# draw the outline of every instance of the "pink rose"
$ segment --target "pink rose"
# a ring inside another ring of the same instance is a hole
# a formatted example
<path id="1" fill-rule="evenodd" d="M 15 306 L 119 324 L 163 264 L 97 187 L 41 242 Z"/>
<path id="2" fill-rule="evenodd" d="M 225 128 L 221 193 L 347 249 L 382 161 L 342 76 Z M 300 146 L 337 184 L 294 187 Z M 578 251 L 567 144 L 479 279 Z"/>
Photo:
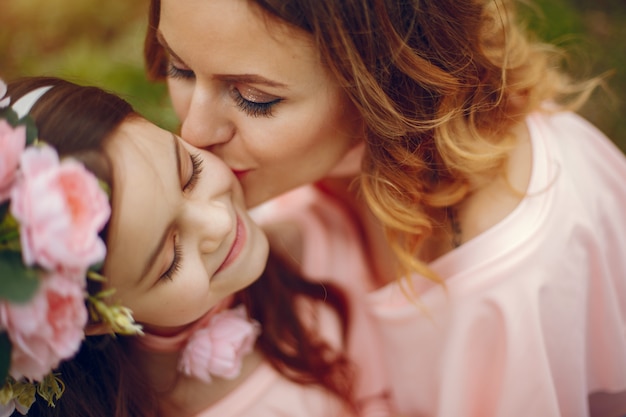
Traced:
<path id="1" fill-rule="evenodd" d="M 0 302 L 0 328 L 6 330 L 13 347 L 11 360 L 10 375 L 16 379 L 25 378 L 38 381 L 59 365 L 60 361 L 74 356 L 78 350 L 84 337 L 84 327 L 87 322 L 88 314 L 84 301 L 83 289 L 78 284 L 54 273 L 41 281 L 40 287 L 35 295 L 28 303 L 23 304 Z"/>
<path id="2" fill-rule="evenodd" d="M 26 131 L 25 126 L 19 126 L 15 129 L 4 120 L 0 120 L 0 204 L 8 199 L 18 166 L 20 156 L 24 150 L 26 142 Z"/>
<path id="3" fill-rule="evenodd" d="M 83 165 L 75 160 L 67 159 L 60 162 L 56 151 L 48 146 L 27 148 L 23 153 L 21 160 L 21 175 L 17 179 L 11 194 L 11 211 L 20 223 L 20 235 L 24 262 L 30 266 L 37 264 L 49 270 L 85 270 L 91 265 L 103 260 L 107 249 L 98 234 L 110 216 L 110 208 L 106 193 L 101 189 L 95 176 L 85 169 Z"/>
<path id="4" fill-rule="evenodd" d="M 196 378 L 207 383 L 211 382 L 211 375 L 234 380 L 240 373 L 244 356 L 252 351 L 257 337 L 260 331 L 260 326 L 257 321 L 248 320 L 244 306 L 239 307 L 216 314 L 211 320 L 207 327 L 197 330 L 190 338 L 185 349 L 182 354 L 179 363 L 179 370 L 185 374 Z"/>

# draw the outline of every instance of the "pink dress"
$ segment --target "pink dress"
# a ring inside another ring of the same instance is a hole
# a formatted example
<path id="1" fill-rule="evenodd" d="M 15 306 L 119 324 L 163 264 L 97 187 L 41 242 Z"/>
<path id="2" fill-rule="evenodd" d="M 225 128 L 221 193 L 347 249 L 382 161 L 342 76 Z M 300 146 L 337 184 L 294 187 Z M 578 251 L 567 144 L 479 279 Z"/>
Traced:
<path id="1" fill-rule="evenodd" d="M 319 388 L 304 387 L 288 380 L 283 377 L 267 364 L 265 362 L 232 393 L 203 412 L 199 413 L 196 417 L 325 417 L 336 417 L 351 416 L 351 414 L 344 414 L 338 401 Z"/>
<path id="2" fill-rule="evenodd" d="M 321 335 L 334 347 L 346 349 L 348 355 L 356 366 L 355 393 L 356 400 L 360 407 L 359 414 L 354 414 L 345 408 L 343 403 L 326 391 L 317 387 L 300 385 L 289 380 L 272 368 L 269 364 L 264 362 L 233 391 L 216 403 L 194 417 L 378 417 L 389 417 L 393 415 L 393 408 L 389 398 L 390 389 L 385 369 L 380 361 L 371 359 L 381 357 L 379 345 L 375 342 L 381 338 L 376 334 L 370 318 L 366 317 L 367 312 L 362 305 L 353 303 L 351 310 L 351 320 L 347 346 L 342 345 L 339 323 L 334 314 L 328 309 L 302 305 L 303 318 L 317 316 Z"/>
<path id="3" fill-rule="evenodd" d="M 445 279 L 447 290 L 419 276 L 411 277 L 420 297 L 415 303 L 408 299 L 398 282 L 372 291 L 356 227 L 338 202 L 312 187 L 301 188 L 259 208 L 255 214 L 260 221 L 298 221 L 304 238 L 304 272 L 314 277 L 329 277 L 371 290 L 365 299 L 382 335 L 383 359 L 391 375 L 393 395 L 401 412 L 411 416 L 464 417 L 580 417 L 589 415 L 588 393 L 603 391 L 612 393 L 626 391 L 626 160 L 621 152 L 595 128 L 571 112 L 553 115 L 533 114 L 528 119 L 533 152 L 533 168 L 527 196 L 509 216 L 492 228 L 433 262 L 430 267 Z"/>

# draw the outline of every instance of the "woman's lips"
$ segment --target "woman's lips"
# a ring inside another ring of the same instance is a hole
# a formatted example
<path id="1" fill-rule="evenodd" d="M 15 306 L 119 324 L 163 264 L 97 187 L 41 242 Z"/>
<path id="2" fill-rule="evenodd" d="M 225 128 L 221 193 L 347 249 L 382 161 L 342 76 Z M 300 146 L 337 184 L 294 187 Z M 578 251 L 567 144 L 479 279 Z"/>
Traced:
<path id="1" fill-rule="evenodd" d="M 249 170 L 235 170 L 233 169 L 232 171 L 239 181 L 241 181 L 249 172 Z"/>
<path id="2" fill-rule="evenodd" d="M 216 274 L 224 269 L 234 262 L 242 250 L 245 244 L 247 236 L 245 227 L 239 216 L 236 216 L 236 231 L 235 238 L 231 247 L 226 257 L 220 267 L 216 270 Z"/>

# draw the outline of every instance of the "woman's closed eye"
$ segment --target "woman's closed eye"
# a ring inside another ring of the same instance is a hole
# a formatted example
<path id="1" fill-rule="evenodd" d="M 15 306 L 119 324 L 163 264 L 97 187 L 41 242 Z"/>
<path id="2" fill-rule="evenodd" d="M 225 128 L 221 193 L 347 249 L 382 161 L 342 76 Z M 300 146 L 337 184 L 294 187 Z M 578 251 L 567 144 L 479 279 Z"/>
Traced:
<path id="1" fill-rule="evenodd" d="M 282 98 L 259 93 L 252 93 L 251 90 L 246 91 L 244 96 L 237 87 L 236 88 L 231 89 L 231 96 L 239 108 L 248 115 L 254 117 L 272 117 L 272 113 L 273 107 L 282 101 Z"/>
<path id="2" fill-rule="evenodd" d="M 249 88 L 244 88 L 245 92 L 241 93 L 239 88 L 234 87 L 230 89 L 230 94 L 238 108 L 248 115 L 254 117 L 271 117 L 273 108 L 277 104 L 283 100 L 281 98 L 261 93 Z M 174 79 L 187 80 L 193 80 L 197 77 L 192 70 L 182 65 L 178 65 L 171 61 L 167 62 L 167 76 Z"/>
<path id="3" fill-rule="evenodd" d="M 172 62 L 168 62 L 167 67 L 167 76 L 175 79 L 190 80 L 195 79 L 195 74 L 192 70 L 184 68 L 180 68 L 176 66 Z"/>

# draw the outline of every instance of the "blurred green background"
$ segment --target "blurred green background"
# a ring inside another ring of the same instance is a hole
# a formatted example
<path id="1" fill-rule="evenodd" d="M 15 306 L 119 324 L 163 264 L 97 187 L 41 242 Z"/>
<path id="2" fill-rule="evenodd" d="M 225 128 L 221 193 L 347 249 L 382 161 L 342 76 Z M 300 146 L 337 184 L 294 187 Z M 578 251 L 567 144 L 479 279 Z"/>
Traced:
<path id="1" fill-rule="evenodd" d="M 80 84 L 95 84 L 120 94 L 132 103 L 140 112 L 163 127 L 175 131 L 177 123 L 169 105 L 164 85 L 150 83 L 144 78 L 142 55 L 143 40 L 146 24 L 147 0 L 110 0 L 105 2 L 98 0 L 0 0 L 0 77 L 8 80 L 23 75 L 52 75 L 64 77 Z M 532 7 L 525 0 L 522 12 L 530 27 L 544 39 L 558 44 L 570 54 L 568 64 L 575 76 L 586 77 L 614 71 L 607 80 L 608 92 L 599 89 L 581 112 L 626 151 L 626 121 L 623 116 L 626 103 L 626 0 L 534 0 Z"/>

